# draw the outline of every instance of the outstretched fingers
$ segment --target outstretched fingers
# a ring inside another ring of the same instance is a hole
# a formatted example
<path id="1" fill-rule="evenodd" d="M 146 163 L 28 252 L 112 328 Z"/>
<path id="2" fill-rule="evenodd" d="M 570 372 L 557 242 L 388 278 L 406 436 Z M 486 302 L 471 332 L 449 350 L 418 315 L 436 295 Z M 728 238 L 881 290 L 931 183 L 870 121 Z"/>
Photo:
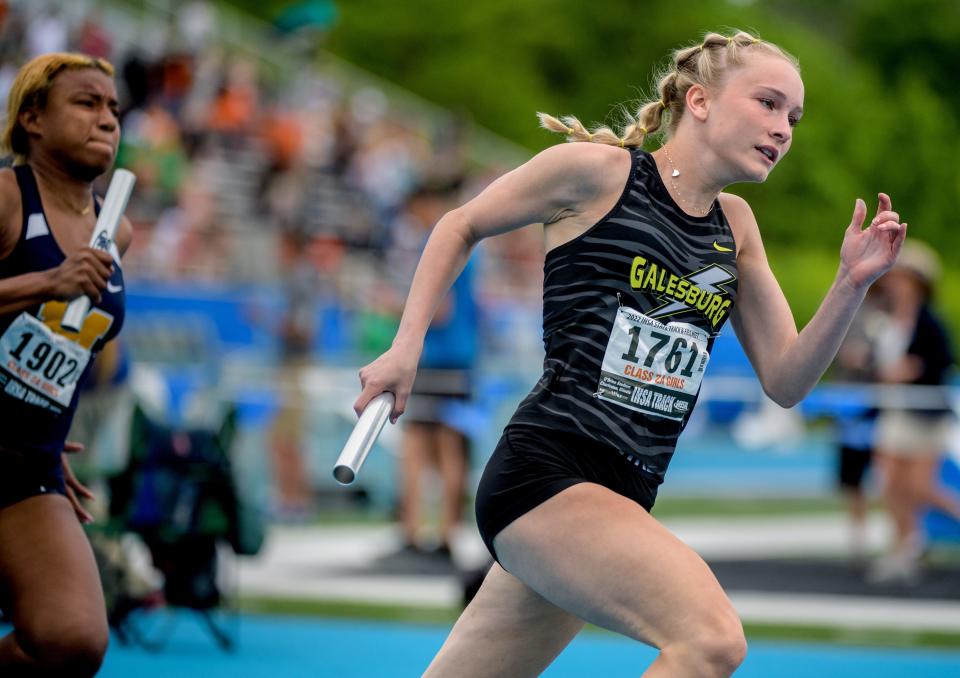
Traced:
<path id="1" fill-rule="evenodd" d="M 850 224 L 847 231 L 854 232 L 859 232 L 862 228 L 867 212 L 865 203 L 861 198 L 856 198 L 855 207 Z"/>
<path id="2" fill-rule="evenodd" d="M 892 209 L 892 201 L 886 193 L 879 193 L 876 213 L 868 227 L 882 232 L 901 231 L 900 214 Z M 854 210 L 848 231 L 854 233 L 862 232 L 866 215 L 866 203 L 859 197 L 856 201 Z"/>
<path id="3" fill-rule="evenodd" d="M 892 209 L 892 203 L 890 197 L 886 194 L 882 192 L 878 194 L 878 204 L 876 214 L 871 223 L 871 227 L 873 227 L 880 231 L 892 231 L 900 229 L 900 215 Z"/>
<path id="4" fill-rule="evenodd" d="M 877 212 L 878 214 L 883 211 L 887 211 L 892 209 L 892 202 L 888 194 L 881 192 L 878 195 L 878 203 Z"/>

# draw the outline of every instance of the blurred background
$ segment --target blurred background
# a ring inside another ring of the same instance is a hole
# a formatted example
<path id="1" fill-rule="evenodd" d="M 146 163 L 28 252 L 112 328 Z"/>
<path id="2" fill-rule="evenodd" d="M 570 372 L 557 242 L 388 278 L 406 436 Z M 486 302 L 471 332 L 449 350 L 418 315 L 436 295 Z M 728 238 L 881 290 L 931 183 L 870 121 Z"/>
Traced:
<path id="1" fill-rule="evenodd" d="M 117 634 L 102 675 L 201 670 L 208 675 L 419 675 L 488 563 L 473 522 L 472 492 L 508 418 L 540 374 L 543 242 L 538 226 L 483 241 L 431 329 L 410 414 L 383 433 L 356 484 L 343 488 L 332 479 L 332 466 L 354 423 L 359 368 L 389 347 L 420 251 L 434 221 L 558 138 L 537 127 L 537 110 L 616 125 L 619 106 L 632 108 L 671 49 L 730 26 L 756 32 L 799 57 L 806 89 L 805 113 L 789 157 L 765 184 L 731 187 L 753 205 L 774 270 L 801 326 L 811 317 L 836 274 L 839 246 L 856 198 L 888 192 L 914 238 L 930 246 L 913 257 L 904 293 L 892 279 L 877 287 L 829 378 L 803 403 L 788 412 L 766 400 L 730 328 L 717 341 L 700 404 L 681 442 L 653 513 L 707 558 L 742 614 L 755 648 L 742 675 L 783 675 L 819 664 L 821 675 L 936 675 L 960 664 L 960 470 L 960 433 L 946 413 L 957 408 L 956 341 L 924 343 L 915 326 L 899 327 L 912 289 L 947 337 L 960 337 L 960 270 L 955 266 L 960 142 L 960 6 L 954 0 L 698 1 L 672 4 L 609 0 L 601 5 L 565 0 L 450 2 L 224 0 L 1 0 L 0 5 L 0 86 L 5 93 L 21 64 L 42 52 L 70 50 L 106 57 L 115 65 L 124 131 L 117 163 L 139 177 L 127 211 L 136 235 L 124 261 L 129 314 L 122 335 L 103 356 L 72 435 L 90 450 L 78 469 L 103 497 L 98 526 L 91 529 Z M 876 422 L 892 410 L 932 415 L 945 431 L 919 471 L 898 465 L 906 455 L 877 448 Z M 580 675 L 626 656 L 622 676 L 653 655 L 603 634 L 586 634 L 551 670 L 553 675 Z M 914 506 L 914 531 L 897 527 L 897 497 L 922 485 L 928 502 Z M 384 665 L 363 649 L 374 632 L 384 643 Z M 167 450 L 185 450 L 192 466 L 170 466 Z M 890 478 L 928 475 L 905 489 Z M 794 641 L 831 643 L 797 651 Z"/>

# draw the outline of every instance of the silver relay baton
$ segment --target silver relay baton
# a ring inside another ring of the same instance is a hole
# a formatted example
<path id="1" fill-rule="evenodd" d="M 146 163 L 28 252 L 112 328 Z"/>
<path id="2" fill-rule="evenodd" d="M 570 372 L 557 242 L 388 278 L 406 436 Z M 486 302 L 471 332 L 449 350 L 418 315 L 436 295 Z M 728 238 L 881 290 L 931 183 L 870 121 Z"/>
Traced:
<path id="1" fill-rule="evenodd" d="M 384 392 L 372 399 L 366 406 L 341 452 L 333 471 L 333 476 L 340 484 L 348 485 L 354 482 L 367 456 L 389 417 L 395 402 L 394 393 Z"/>
<path id="2" fill-rule="evenodd" d="M 134 173 L 124 169 L 116 169 L 111 180 L 94 229 L 89 246 L 94 249 L 108 251 L 121 221 L 136 180 Z M 80 332 L 91 303 L 90 298 L 84 295 L 70 301 L 61 320 L 61 328 L 71 332 Z"/>

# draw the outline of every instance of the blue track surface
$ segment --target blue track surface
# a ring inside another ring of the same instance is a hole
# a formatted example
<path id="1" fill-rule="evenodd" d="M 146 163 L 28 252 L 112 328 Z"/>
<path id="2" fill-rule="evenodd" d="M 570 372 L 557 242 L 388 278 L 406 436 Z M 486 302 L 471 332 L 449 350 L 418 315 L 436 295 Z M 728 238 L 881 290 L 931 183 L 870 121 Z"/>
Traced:
<path id="1" fill-rule="evenodd" d="M 202 677 L 207 678 L 249 678 L 375 676 L 419 676 L 445 638 L 448 628 L 395 623 L 260 617 L 244 617 L 240 624 L 240 647 L 233 655 L 221 652 L 195 620 L 184 615 L 167 647 L 157 655 L 113 643 L 100 676 L 104 678 Z M 827 645 L 756 642 L 751 643 L 748 659 L 737 673 L 738 678 L 780 677 L 817 678 L 861 676 L 922 678 L 960 675 L 960 650 L 952 651 L 845 648 Z M 654 659 L 654 650 L 609 634 L 581 633 L 543 675 L 552 678 L 571 676 L 636 677 Z"/>

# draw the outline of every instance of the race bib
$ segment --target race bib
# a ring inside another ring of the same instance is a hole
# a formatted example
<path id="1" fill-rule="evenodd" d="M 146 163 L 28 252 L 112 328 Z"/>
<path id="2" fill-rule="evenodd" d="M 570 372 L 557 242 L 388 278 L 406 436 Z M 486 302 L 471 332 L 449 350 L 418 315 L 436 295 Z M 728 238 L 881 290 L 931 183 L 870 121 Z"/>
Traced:
<path id="1" fill-rule="evenodd" d="M 709 336 L 707 332 L 687 323 L 671 323 L 665 325 L 632 309 L 621 306 L 618 311 L 605 352 L 596 397 L 650 415 L 681 421 L 691 409 L 709 359 L 707 348 Z"/>
<path id="2" fill-rule="evenodd" d="M 89 350 L 54 331 L 47 325 L 27 313 L 22 313 L 8 328 L 0 339 L 0 384 L 6 394 L 32 405 L 58 413 L 69 406 L 77 384 L 90 358 Z"/>

